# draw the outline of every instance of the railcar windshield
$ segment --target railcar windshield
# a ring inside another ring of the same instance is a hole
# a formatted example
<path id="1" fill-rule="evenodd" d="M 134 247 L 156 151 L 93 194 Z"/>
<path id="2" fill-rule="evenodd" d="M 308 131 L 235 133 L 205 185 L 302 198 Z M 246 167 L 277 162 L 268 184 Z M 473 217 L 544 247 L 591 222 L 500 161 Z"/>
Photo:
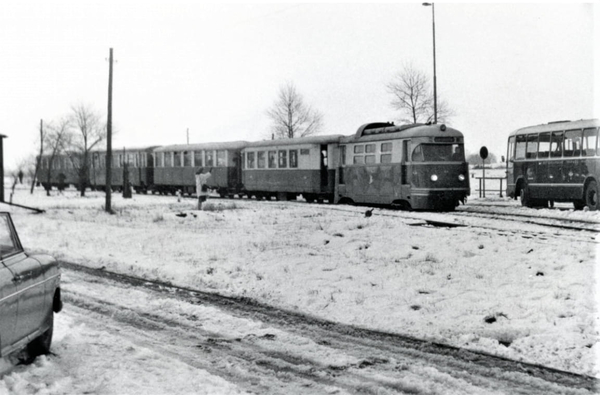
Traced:
<path id="1" fill-rule="evenodd" d="M 413 149 L 412 158 L 412 162 L 433 162 L 456 161 L 464 162 L 465 160 L 463 144 L 420 144 Z"/>

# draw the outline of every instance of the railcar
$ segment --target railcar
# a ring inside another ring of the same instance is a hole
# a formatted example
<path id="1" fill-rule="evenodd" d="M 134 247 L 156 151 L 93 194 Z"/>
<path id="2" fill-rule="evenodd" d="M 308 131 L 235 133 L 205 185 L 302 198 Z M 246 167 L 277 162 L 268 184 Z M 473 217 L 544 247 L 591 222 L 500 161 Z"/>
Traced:
<path id="1" fill-rule="evenodd" d="M 130 186 L 138 193 L 147 193 L 154 183 L 154 160 L 153 151 L 159 146 L 147 146 L 143 147 L 124 148 L 120 150 L 114 150 L 112 154 L 111 179 L 111 190 L 122 190 L 124 186 L 124 177 L 127 177 Z M 92 189 L 106 190 L 106 150 L 96 150 L 91 153 L 91 157 L 89 169 L 89 184 Z"/>
<path id="2" fill-rule="evenodd" d="M 330 135 L 289 139 L 269 140 L 250 143 L 242 150 L 242 180 L 247 195 L 260 199 L 265 198 L 270 199 L 274 197 L 280 200 L 294 200 L 301 195 L 309 202 L 327 200 L 333 203 L 335 186 L 335 166 L 333 157 L 337 152 L 337 146 L 343 135 Z"/>
<path id="3" fill-rule="evenodd" d="M 600 150 L 599 139 L 600 119 L 588 119 L 576 121 L 561 121 L 521 128 L 514 131 L 508 136 L 507 167 L 507 195 L 516 199 L 520 197 L 522 205 L 528 207 L 552 207 L 554 202 L 572 202 L 576 209 L 582 209 L 586 206 L 591 210 L 600 209 L 600 201 L 598 195 L 598 184 L 600 180 Z"/>
<path id="4" fill-rule="evenodd" d="M 337 170 L 335 203 L 350 203 L 390 205 L 402 208 L 420 210 L 454 210 L 460 201 L 465 202 L 470 193 L 468 173 L 468 164 L 465 160 L 463 134 L 457 130 L 442 124 L 413 124 L 397 126 L 392 123 L 369 123 L 361 126 L 353 136 L 343 138 L 339 143 L 339 165 Z"/>
<path id="5" fill-rule="evenodd" d="M 49 190 L 53 188 L 67 188 L 72 185 L 78 186 L 79 178 L 77 167 L 76 168 L 77 162 L 74 163 L 75 158 L 66 154 L 61 154 L 59 155 L 43 155 L 41 158 L 37 179 L 46 190 Z"/>
<path id="6" fill-rule="evenodd" d="M 212 176 L 208 179 L 207 186 L 223 197 L 232 197 L 236 194 L 242 194 L 240 152 L 248 144 L 242 140 L 233 142 L 190 144 L 162 146 L 155 149 L 153 153 L 154 157 L 154 181 L 153 192 L 164 194 L 170 193 L 174 194 L 179 190 L 184 194 L 195 195 L 195 173 L 198 168 L 212 169 Z"/>

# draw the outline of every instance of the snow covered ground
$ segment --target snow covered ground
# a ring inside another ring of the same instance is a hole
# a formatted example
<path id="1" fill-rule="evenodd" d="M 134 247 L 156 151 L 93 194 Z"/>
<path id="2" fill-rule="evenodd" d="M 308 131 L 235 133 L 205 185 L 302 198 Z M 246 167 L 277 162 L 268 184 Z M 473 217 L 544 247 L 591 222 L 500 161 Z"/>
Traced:
<path id="1" fill-rule="evenodd" d="M 178 201 L 176 197 L 135 195 L 126 201 L 118 194 L 113 195 L 114 216 L 103 212 L 104 194 L 91 192 L 81 199 L 74 190 L 48 197 L 39 189 L 31 196 L 25 187 L 16 189 L 12 202 L 46 209 L 42 215 L 7 206 L 2 208 L 11 211 L 23 244 L 30 250 L 47 252 L 60 259 L 222 294 L 249 297 L 266 303 L 349 324 L 403 334 L 575 372 L 600 377 L 599 315 L 597 253 L 599 237 L 546 229 L 542 238 L 508 231 L 501 233 L 476 227 L 438 228 L 411 226 L 417 218 L 443 218 L 444 214 L 410 213 L 406 217 L 377 215 L 365 219 L 364 208 L 355 207 L 288 204 L 242 200 L 210 200 L 207 211 L 195 212 L 193 199 Z M 60 354 L 86 355 L 67 369 L 117 369 L 109 361 L 87 362 L 97 344 L 112 341 L 58 314 L 54 347 Z M 13 372 L 0 380 L 0 392 L 25 388 L 21 393 L 62 393 L 56 388 L 34 388 L 32 377 L 62 375 L 48 358 L 40 358 L 33 366 Z M 495 196 L 485 200 L 506 204 L 508 210 L 546 216 L 550 210 L 522 209 L 517 202 Z M 556 217 L 600 221 L 600 213 L 551 210 Z M 158 369 L 149 362 L 130 374 L 150 376 Z M 514 230 L 542 231 L 533 225 L 513 225 Z M 467 223 L 489 225 L 490 220 L 471 218 Z M 173 371 L 186 377 L 186 367 Z M 140 359 L 153 361 L 153 356 L 141 355 Z M 482 201 L 474 193 L 469 201 Z"/>

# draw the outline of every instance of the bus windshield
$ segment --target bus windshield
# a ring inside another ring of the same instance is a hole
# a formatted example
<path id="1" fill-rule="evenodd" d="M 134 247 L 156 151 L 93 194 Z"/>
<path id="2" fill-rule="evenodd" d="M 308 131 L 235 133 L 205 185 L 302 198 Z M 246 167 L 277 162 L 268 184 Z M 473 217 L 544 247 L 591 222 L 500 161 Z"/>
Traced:
<path id="1" fill-rule="evenodd" d="M 420 144 L 413 150 L 412 159 L 413 162 L 433 162 L 456 161 L 464 162 L 465 160 L 464 152 L 462 144 Z"/>

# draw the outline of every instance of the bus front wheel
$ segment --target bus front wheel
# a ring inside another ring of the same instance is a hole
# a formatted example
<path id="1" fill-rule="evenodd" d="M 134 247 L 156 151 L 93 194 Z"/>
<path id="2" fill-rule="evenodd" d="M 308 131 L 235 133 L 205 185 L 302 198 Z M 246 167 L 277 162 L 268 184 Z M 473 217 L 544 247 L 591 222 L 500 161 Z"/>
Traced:
<path id="1" fill-rule="evenodd" d="M 598 186 L 596 181 L 591 181 L 586 188 L 584 197 L 585 203 L 589 210 L 594 211 L 598 210 L 599 206 L 598 193 Z"/>

